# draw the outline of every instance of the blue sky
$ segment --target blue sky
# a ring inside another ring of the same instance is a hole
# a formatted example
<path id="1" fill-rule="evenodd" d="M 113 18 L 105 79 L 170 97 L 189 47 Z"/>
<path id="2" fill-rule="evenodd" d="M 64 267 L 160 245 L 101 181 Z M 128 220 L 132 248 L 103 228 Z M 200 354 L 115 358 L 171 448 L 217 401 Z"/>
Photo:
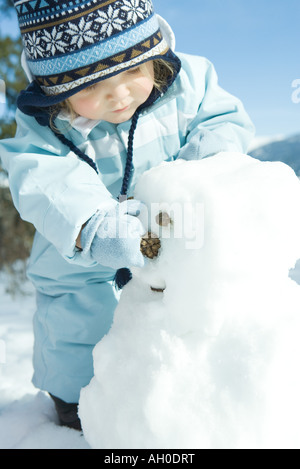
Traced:
<path id="1" fill-rule="evenodd" d="M 258 136 L 300 133 L 300 104 L 293 103 L 291 94 L 295 91 L 292 87 L 293 80 L 300 79 L 299 27 L 300 9 L 300 0 L 157 0 L 153 0 L 156 12 L 163 16 L 170 24 L 175 32 L 178 51 L 205 56 L 213 62 L 219 76 L 220 85 L 241 99 L 255 124 Z M 6 21 L 0 24 L 1 30 L 17 31 L 17 26 Z"/>
<path id="2" fill-rule="evenodd" d="M 299 0 L 160 0 L 154 0 L 157 13 L 165 17 L 175 32 L 178 51 L 205 56 L 213 62 L 218 73 L 220 85 L 241 99 L 256 125 L 257 135 L 268 135 L 300 133 L 300 104 L 292 103 L 292 94 L 295 90 L 292 86 L 293 81 L 300 78 L 300 35 L 299 31 L 300 5 Z"/>

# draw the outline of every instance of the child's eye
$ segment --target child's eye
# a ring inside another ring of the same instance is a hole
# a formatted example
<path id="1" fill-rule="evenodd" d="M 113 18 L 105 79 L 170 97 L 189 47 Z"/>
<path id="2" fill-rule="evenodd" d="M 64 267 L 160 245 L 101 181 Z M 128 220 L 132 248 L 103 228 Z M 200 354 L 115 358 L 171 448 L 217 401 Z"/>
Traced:
<path id="1" fill-rule="evenodd" d="M 128 73 L 133 74 L 138 73 L 140 70 L 140 66 L 133 68 L 128 70 Z"/>
<path id="2" fill-rule="evenodd" d="M 87 92 L 91 91 L 95 89 L 97 85 L 97 83 L 96 83 L 92 85 L 91 85 L 86 88 L 85 89 L 86 93 Z"/>

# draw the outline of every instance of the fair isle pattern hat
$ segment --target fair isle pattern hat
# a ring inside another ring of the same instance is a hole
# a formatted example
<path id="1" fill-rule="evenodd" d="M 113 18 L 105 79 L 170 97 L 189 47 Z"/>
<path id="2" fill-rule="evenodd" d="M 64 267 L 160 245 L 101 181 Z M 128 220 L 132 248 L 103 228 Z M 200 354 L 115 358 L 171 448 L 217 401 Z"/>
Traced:
<path id="1" fill-rule="evenodd" d="M 48 103 L 55 104 L 63 100 L 87 86 L 155 58 L 162 58 L 176 62 L 176 57 L 170 49 L 161 32 L 157 17 L 154 12 L 151 0 L 15 0 L 15 6 L 18 16 L 22 39 L 28 67 L 33 78 L 48 98 Z"/>

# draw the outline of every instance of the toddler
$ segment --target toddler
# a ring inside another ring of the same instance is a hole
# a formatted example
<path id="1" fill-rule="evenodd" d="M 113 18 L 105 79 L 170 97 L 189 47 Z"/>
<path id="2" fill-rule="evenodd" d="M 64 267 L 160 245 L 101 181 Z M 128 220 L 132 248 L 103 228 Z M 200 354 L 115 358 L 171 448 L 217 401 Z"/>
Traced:
<path id="1" fill-rule="evenodd" d="M 144 171 L 163 162 L 181 158 L 188 160 L 209 157 L 221 151 L 245 152 L 253 135 L 253 126 L 240 101 L 219 87 L 213 65 L 206 58 L 174 52 L 174 36 L 167 22 L 154 13 L 151 0 L 15 0 L 24 50 L 22 62 L 31 84 L 19 95 L 16 114 L 17 130 L 15 138 L 0 141 L 0 154 L 3 165 L 9 175 L 9 182 L 14 203 L 22 218 L 35 226 L 36 233 L 28 266 L 28 275 L 37 291 L 37 307 L 34 319 L 34 386 L 51 394 L 55 402 L 61 424 L 80 429 L 77 408 L 80 390 L 88 384 L 93 375 L 92 349 L 110 330 L 121 287 L 130 280 L 130 267 L 144 265 L 144 259 L 140 251 L 140 240 L 146 230 L 137 216 L 142 207 L 141 201 L 130 200 L 137 180 Z"/>

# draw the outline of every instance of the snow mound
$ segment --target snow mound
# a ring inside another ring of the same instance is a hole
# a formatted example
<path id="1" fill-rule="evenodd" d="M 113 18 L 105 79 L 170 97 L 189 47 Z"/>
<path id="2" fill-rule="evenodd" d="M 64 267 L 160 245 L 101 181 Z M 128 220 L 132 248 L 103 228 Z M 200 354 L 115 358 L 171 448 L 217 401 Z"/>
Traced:
<path id="1" fill-rule="evenodd" d="M 80 432 L 63 427 L 58 426 L 58 420 L 52 399 L 45 393 L 37 391 L 31 383 L 32 371 L 32 355 L 33 341 L 32 319 L 35 309 L 35 301 L 34 288 L 27 280 L 22 285 L 22 289 L 13 296 L 6 291 L 11 289 L 11 280 L 4 272 L 0 272 L 0 300 L 1 304 L 0 311 L 0 449 L 91 449 Z"/>
<path id="2" fill-rule="evenodd" d="M 63 427 L 58 426 L 57 418 L 51 399 L 43 393 L 40 392 L 35 395 L 25 395 L 19 400 L 13 402 L 4 409 L 0 416 L 0 448 L 5 449 L 90 449 L 84 439 L 78 431 Z"/>
<path id="3" fill-rule="evenodd" d="M 300 448 L 300 435 L 298 430 L 300 381 L 299 370 L 300 288 L 288 275 L 300 256 L 300 182 L 291 168 L 281 162 L 262 162 L 240 153 L 223 153 L 201 161 L 178 161 L 164 164 L 145 173 L 137 185 L 135 197 L 144 201 L 150 211 L 140 215 L 160 237 L 162 246 L 159 257 L 141 270 L 135 269 L 133 280 L 124 288 L 110 333 L 94 348 L 94 378 L 81 392 L 79 411 L 86 440 L 92 448 L 166 448 L 170 449 L 199 448 Z M 168 213 L 172 222 L 165 226 L 159 226 L 159 213 Z M 149 287 L 162 288 L 163 292 L 155 292 Z"/>

